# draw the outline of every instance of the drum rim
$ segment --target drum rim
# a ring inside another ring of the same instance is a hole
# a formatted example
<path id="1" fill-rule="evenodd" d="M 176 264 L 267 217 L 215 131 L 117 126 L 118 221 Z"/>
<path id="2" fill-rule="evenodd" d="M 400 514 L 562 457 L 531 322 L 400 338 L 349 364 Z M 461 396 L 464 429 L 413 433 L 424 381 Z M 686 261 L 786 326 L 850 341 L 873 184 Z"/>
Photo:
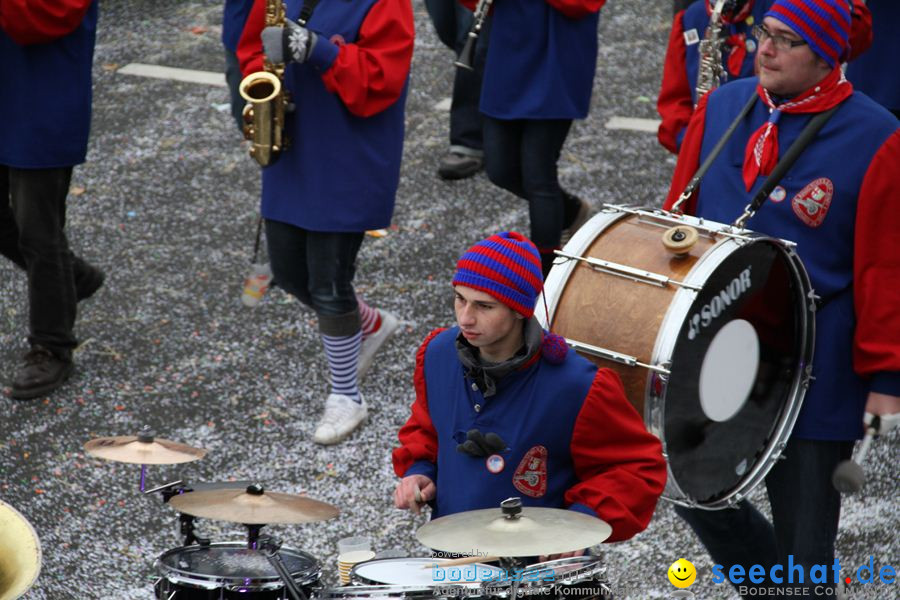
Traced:
<path id="1" fill-rule="evenodd" d="M 352 598 L 359 597 L 363 598 L 372 597 L 373 593 L 380 593 L 390 597 L 424 597 L 428 598 L 441 596 L 434 596 L 434 587 L 424 586 L 411 586 L 386 584 L 384 585 L 353 585 L 324 588 L 317 594 L 317 598 L 343 598 L 348 597 Z M 453 587 L 448 585 L 440 588 L 444 589 Z"/>
<path id="2" fill-rule="evenodd" d="M 240 581 L 239 587 L 257 590 L 277 589 L 284 586 L 280 576 L 276 574 L 268 577 L 249 577 L 227 576 L 218 574 L 198 573 L 177 568 L 163 563 L 163 559 L 183 551 L 196 551 L 212 549 L 247 549 L 246 542 L 215 542 L 206 546 L 192 545 L 173 548 L 159 555 L 153 564 L 160 577 L 175 584 L 190 586 L 200 589 L 213 589 L 222 588 L 231 590 L 228 586 Z M 306 558 L 312 561 L 313 565 L 310 571 L 300 571 L 290 573 L 296 583 L 302 586 L 313 584 L 321 578 L 321 565 L 312 555 L 303 551 L 288 547 L 282 547 L 278 553 L 285 553 Z M 208 586 L 216 583 L 214 587 Z"/>
<path id="3" fill-rule="evenodd" d="M 798 365 L 806 365 L 806 370 L 798 368 L 792 378 L 786 407 L 775 425 L 775 431 L 763 449 L 761 458 L 752 464 L 747 472 L 733 488 L 724 491 L 720 497 L 711 501 L 699 501 L 692 498 L 680 487 L 671 469 L 664 432 L 666 398 L 669 386 L 667 380 L 663 378 L 661 394 L 651 394 L 654 373 L 648 373 L 645 389 L 646 407 L 645 421 L 649 430 L 660 439 L 666 461 L 668 476 L 663 498 L 681 506 L 711 510 L 733 507 L 762 482 L 782 452 L 799 414 L 808 385 L 814 350 L 815 331 L 814 320 L 815 308 L 812 304 L 811 312 L 800 311 L 801 323 L 799 328 L 801 335 Z M 702 255 L 684 278 L 685 283 L 701 287 L 724 261 L 737 249 L 752 244 L 765 243 L 775 246 L 786 260 L 793 282 L 800 284 L 802 296 L 809 298 L 813 289 L 806 270 L 790 242 L 755 232 L 745 231 L 741 241 L 724 236 Z M 651 357 L 651 364 L 670 365 L 681 328 L 692 306 L 697 294 L 689 289 L 679 288 L 662 319 Z M 696 217 L 685 216 L 686 222 L 699 221 Z"/>

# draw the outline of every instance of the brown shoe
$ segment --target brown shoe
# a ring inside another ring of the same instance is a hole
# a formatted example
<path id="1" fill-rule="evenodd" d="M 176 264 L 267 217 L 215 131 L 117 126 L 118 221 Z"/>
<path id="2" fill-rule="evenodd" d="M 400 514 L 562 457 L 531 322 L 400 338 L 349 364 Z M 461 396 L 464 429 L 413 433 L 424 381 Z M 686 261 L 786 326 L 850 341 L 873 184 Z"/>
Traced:
<path id="1" fill-rule="evenodd" d="M 16 375 L 12 385 L 10 396 L 15 399 L 24 400 L 45 396 L 60 387 L 69 377 L 73 371 L 74 365 L 71 359 L 66 360 L 60 358 L 47 349 L 39 345 L 34 345 L 24 357 L 24 364 Z"/>

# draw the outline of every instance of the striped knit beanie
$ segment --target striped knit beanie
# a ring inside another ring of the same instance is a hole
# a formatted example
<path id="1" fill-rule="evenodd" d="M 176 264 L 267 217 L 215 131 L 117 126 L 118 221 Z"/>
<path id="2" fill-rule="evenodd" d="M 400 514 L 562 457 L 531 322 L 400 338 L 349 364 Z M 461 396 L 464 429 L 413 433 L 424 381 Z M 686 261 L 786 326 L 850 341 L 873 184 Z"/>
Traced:
<path id="1" fill-rule="evenodd" d="M 844 58 L 848 49 L 848 42 L 851 23 L 848 2 L 844 0 L 777 0 L 763 17 L 771 17 L 780 21 L 789 27 L 808 43 L 812 51 L 822 58 L 833 68 Z"/>
<path id="2" fill-rule="evenodd" d="M 485 292 L 524 317 L 529 318 L 533 315 L 535 304 L 543 286 L 540 254 L 534 244 L 520 233 L 514 232 L 504 232 L 492 236 L 474 245 L 463 254 L 457 263 L 457 269 L 452 281 L 453 286 L 461 285 Z"/>

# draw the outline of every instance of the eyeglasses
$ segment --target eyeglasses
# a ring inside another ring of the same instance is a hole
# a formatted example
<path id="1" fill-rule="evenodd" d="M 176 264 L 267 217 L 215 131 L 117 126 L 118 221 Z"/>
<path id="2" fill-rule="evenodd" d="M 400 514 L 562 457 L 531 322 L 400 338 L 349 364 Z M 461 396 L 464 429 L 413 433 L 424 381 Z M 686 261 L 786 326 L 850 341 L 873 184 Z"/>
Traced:
<path id="1" fill-rule="evenodd" d="M 755 25 L 751 31 L 758 41 L 760 45 L 767 39 L 771 40 L 776 49 L 780 51 L 788 51 L 795 47 L 808 44 L 803 40 L 795 41 L 781 35 L 773 35 L 768 31 L 764 25 Z"/>

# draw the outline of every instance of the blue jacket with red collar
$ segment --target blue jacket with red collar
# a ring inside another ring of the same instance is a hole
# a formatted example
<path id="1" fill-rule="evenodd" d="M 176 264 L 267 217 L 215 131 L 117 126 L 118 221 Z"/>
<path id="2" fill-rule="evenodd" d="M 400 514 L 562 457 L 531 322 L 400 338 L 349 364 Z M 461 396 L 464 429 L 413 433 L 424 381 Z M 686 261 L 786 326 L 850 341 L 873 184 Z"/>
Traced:
<path id="1" fill-rule="evenodd" d="M 817 312 L 813 381 L 792 434 L 801 439 L 851 440 L 861 436 L 863 407 L 869 390 L 900 396 L 900 238 L 897 234 L 896 215 L 900 213 L 900 198 L 894 180 L 900 169 L 900 129 L 896 117 L 857 91 L 842 104 L 782 180 L 779 186 L 746 226 L 752 230 L 797 243 L 797 251 L 808 272 L 816 294 L 822 298 Z M 748 193 L 741 174 L 747 140 L 769 118 L 769 109 L 758 100 L 703 179 L 698 193 L 687 204 L 685 212 L 720 222 L 733 223 L 766 179 L 760 176 Z M 756 77 L 729 83 L 702 98 L 688 128 L 665 208 L 671 207 L 694 173 L 754 91 L 758 82 Z M 814 115 L 808 114 L 782 114 L 778 124 L 778 143 L 783 154 Z"/>
<path id="2" fill-rule="evenodd" d="M 619 377 L 610 369 L 601 369 L 569 350 L 561 364 L 553 364 L 537 354 L 521 368 L 498 380 L 496 393 L 486 399 L 466 377 L 455 346 L 459 328 L 433 331 L 418 350 L 415 376 L 416 398 L 410 418 L 399 432 L 401 446 L 393 451 L 393 466 L 398 476 L 424 474 L 436 483 L 437 492 L 432 518 L 469 510 L 497 507 L 503 499 L 519 495 L 526 506 L 565 507 L 605 519 L 614 529 L 610 541 L 627 539 L 646 528 L 665 484 L 666 470 L 659 441 L 647 432 L 639 415 L 626 399 Z M 456 450 L 471 428 L 496 433 L 508 444 L 501 461 L 474 457 Z"/>
<path id="3" fill-rule="evenodd" d="M 409 0 L 320 0 L 307 25 L 319 38 L 306 62 L 289 64 L 284 73 L 284 85 L 296 109 L 285 118 L 289 146 L 275 163 L 262 170 L 262 216 L 317 232 L 358 232 L 390 226 L 398 182 L 403 143 L 405 99 L 413 48 L 413 16 Z M 244 75 L 263 69 L 263 56 L 260 36 L 265 20 L 265 0 L 256 0 L 245 26 L 237 52 Z M 286 18 L 296 21 L 303 3 L 299 0 L 286 1 Z"/>
<path id="4" fill-rule="evenodd" d="M 598 48 L 597 30 L 600 10 L 607 0 L 516 0 L 493 3 L 492 23 L 480 103 L 480 112 L 497 119 L 580 119 L 587 117 L 596 65 Z M 477 5 L 477 0 L 459 0 L 470 9 Z"/>
<path id="5" fill-rule="evenodd" d="M 0 119 L 0 164 L 23 169 L 34 169 L 68 167 L 85 162 L 91 117 L 92 91 L 92 67 L 98 12 L 96 0 L 0 0 Z"/>
<path id="6" fill-rule="evenodd" d="M 675 15 L 666 52 L 662 82 L 657 102 L 657 109 L 662 119 L 658 132 L 658 140 L 668 150 L 677 154 L 687 126 L 697 102 L 696 89 L 699 66 L 699 42 L 705 37 L 709 22 L 708 4 L 713 4 L 715 0 L 702 0 Z M 726 40 L 721 58 L 729 81 L 754 76 L 757 42 L 751 31 L 752 27 L 762 23 L 763 17 L 775 0 L 747 0 L 752 5 L 746 19 L 736 23 L 723 25 L 721 34 Z M 850 60 L 854 58 L 867 49 L 872 42 L 872 17 L 863 0 L 852 0 L 852 14 L 850 38 Z"/>

